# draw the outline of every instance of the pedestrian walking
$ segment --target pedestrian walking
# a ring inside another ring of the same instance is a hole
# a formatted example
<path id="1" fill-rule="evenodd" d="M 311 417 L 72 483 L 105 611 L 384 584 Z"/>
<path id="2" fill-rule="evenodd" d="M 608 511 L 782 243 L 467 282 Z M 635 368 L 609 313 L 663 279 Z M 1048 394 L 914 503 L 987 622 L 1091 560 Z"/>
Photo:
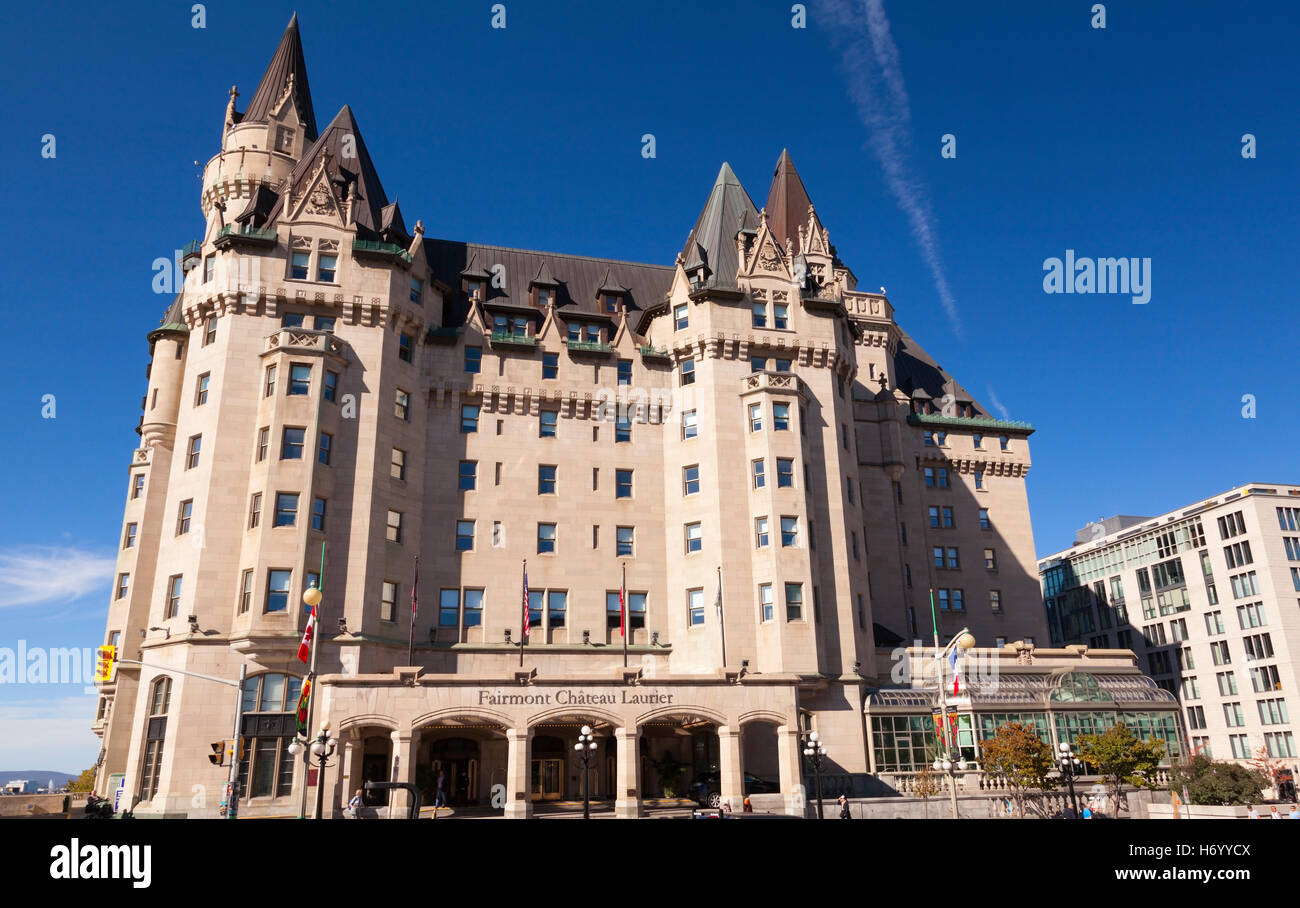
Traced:
<path id="1" fill-rule="evenodd" d="M 743 801 L 743 813 L 753 813 L 753 807 L 750 799 L 747 795 Z"/>
<path id="2" fill-rule="evenodd" d="M 1290 819 L 1300 819 L 1300 804 L 1293 804 L 1290 809 L 1289 816 Z"/>
<path id="3" fill-rule="evenodd" d="M 1248 810 L 1247 819 L 1259 819 L 1259 815 L 1256 809 L 1253 805 L 1248 806 Z"/>
<path id="4" fill-rule="evenodd" d="M 440 769 L 436 782 L 435 799 L 434 808 L 435 806 L 435 816 L 437 808 L 447 806 L 445 786 L 446 786 L 446 776 L 444 771 Z"/>
<path id="5" fill-rule="evenodd" d="M 1271 819 L 1280 819 L 1282 818 L 1276 806 L 1272 806 L 1271 811 L 1269 817 Z"/>
<path id="6" fill-rule="evenodd" d="M 361 789 L 357 789 L 348 804 L 345 814 L 347 818 L 354 819 L 360 818 L 360 808 L 364 806 L 363 794 Z"/>
<path id="7" fill-rule="evenodd" d="M 852 819 L 848 798 L 843 794 L 839 797 L 840 809 L 839 819 Z"/>

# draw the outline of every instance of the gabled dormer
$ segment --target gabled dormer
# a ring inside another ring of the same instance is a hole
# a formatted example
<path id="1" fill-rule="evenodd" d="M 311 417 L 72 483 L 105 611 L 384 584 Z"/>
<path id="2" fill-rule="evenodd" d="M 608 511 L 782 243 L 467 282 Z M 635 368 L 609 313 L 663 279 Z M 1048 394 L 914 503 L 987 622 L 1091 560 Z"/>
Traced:
<path id="1" fill-rule="evenodd" d="M 556 306 L 559 283 L 551 272 L 548 261 L 543 260 L 529 284 L 530 301 L 532 305 L 544 310 Z"/>

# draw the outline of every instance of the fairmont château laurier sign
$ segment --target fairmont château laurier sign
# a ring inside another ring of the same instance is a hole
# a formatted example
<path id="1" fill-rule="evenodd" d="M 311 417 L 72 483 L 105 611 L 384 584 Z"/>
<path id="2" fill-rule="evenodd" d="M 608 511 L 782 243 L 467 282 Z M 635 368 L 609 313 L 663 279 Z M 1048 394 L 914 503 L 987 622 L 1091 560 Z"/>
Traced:
<path id="1" fill-rule="evenodd" d="M 542 706 L 643 704 L 648 705 L 665 704 L 670 705 L 674 703 L 674 693 L 651 693 L 638 690 L 623 690 L 616 692 L 595 693 L 578 689 L 562 688 L 553 692 L 504 693 L 500 690 L 478 689 L 478 704 L 495 706 L 528 705 Z"/>

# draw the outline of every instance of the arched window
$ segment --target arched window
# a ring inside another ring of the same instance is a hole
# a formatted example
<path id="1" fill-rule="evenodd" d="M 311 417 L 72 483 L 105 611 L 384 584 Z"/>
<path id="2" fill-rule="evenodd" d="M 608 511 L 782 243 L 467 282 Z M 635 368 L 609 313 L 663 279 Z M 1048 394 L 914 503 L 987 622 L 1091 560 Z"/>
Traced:
<path id="1" fill-rule="evenodd" d="M 239 779 L 240 791 L 244 797 L 284 797 L 292 794 L 295 760 L 287 749 L 296 735 L 296 706 L 301 692 L 302 678 L 283 674 L 264 674 L 247 679 L 244 692 L 241 734 L 243 742 Z"/>
<path id="2" fill-rule="evenodd" d="M 169 707 L 171 683 L 170 677 L 164 676 L 155 680 L 150 688 L 144 753 L 141 770 L 138 794 L 141 799 L 147 801 L 152 799 L 157 792 L 159 775 L 163 754 L 167 719 L 166 714 Z"/>
<path id="3" fill-rule="evenodd" d="M 1096 678 L 1091 674 L 1084 672 L 1068 672 L 1060 677 L 1057 688 L 1050 693 L 1050 700 L 1057 702 L 1113 702 L 1113 696 L 1101 688 Z"/>

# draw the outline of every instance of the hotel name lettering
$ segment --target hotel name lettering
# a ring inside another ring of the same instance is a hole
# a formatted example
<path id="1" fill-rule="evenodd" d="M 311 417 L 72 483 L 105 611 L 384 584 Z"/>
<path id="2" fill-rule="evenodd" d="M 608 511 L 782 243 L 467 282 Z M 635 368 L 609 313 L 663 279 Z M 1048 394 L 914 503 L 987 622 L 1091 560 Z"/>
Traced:
<path id="1" fill-rule="evenodd" d="M 506 692 L 499 689 L 494 690 L 478 689 L 478 704 L 496 706 L 529 705 L 545 706 L 552 705 L 564 706 L 568 705 L 673 704 L 675 695 L 671 693 L 651 693 L 639 689 L 597 693 L 582 690 L 562 688 L 552 692 Z"/>

